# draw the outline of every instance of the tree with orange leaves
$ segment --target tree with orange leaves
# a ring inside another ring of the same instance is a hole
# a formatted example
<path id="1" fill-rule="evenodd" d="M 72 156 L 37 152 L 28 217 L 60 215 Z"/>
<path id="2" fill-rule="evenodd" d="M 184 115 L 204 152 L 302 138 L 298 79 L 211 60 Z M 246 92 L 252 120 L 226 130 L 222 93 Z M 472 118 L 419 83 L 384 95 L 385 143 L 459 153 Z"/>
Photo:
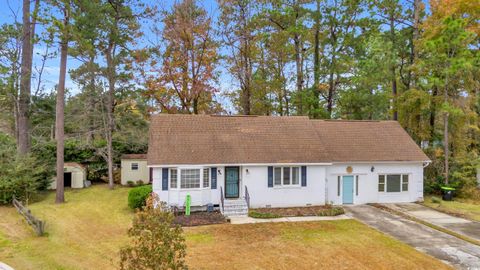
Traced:
<path id="1" fill-rule="evenodd" d="M 165 47 L 153 54 L 160 59 L 161 67 L 150 73 L 146 80 L 146 95 L 154 100 L 160 107 L 161 111 L 173 113 L 211 113 L 217 111 L 220 107 L 212 100 L 216 90 L 215 85 L 217 78 L 216 68 L 218 63 L 218 44 L 213 38 L 213 31 L 210 18 L 205 10 L 196 4 L 195 0 L 184 0 L 174 5 L 171 12 L 164 12 L 163 17 L 164 28 L 158 32 L 162 37 Z"/>

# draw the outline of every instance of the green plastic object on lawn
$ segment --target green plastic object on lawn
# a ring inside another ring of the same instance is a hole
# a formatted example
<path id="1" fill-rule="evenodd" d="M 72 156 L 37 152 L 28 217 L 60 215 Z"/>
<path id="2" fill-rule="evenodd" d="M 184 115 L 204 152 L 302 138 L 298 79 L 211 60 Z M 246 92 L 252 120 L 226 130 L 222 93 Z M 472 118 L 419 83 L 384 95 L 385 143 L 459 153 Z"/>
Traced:
<path id="1" fill-rule="evenodd" d="M 190 215 L 191 200 L 191 196 L 188 194 L 187 193 L 186 200 L 186 204 L 185 215 L 188 216 Z"/>

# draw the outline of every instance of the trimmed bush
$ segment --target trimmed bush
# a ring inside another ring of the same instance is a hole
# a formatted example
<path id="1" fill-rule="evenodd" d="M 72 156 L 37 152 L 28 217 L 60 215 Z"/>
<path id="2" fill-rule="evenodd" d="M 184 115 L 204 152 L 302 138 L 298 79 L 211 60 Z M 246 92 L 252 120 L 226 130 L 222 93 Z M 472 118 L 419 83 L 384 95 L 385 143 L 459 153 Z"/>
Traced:
<path id="1" fill-rule="evenodd" d="M 345 213 L 344 209 L 342 207 L 338 207 L 334 206 L 336 207 L 327 208 L 318 212 L 317 215 L 320 216 L 334 216 L 341 215 Z"/>
<path id="2" fill-rule="evenodd" d="M 273 213 L 268 213 L 259 212 L 252 210 L 250 210 L 248 214 L 249 217 L 256 218 L 262 218 L 266 219 L 277 218 L 283 217 L 281 215 Z"/>
<path id="3" fill-rule="evenodd" d="M 128 198 L 128 206 L 132 209 L 139 209 L 146 205 L 146 200 L 148 197 L 152 192 L 152 186 L 150 185 L 143 185 L 145 186 L 141 186 L 133 188 L 129 191 Z"/>
<path id="4" fill-rule="evenodd" d="M 127 186 L 131 187 L 135 187 L 136 185 L 134 181 L 130 180 L 127 181 Z"/>

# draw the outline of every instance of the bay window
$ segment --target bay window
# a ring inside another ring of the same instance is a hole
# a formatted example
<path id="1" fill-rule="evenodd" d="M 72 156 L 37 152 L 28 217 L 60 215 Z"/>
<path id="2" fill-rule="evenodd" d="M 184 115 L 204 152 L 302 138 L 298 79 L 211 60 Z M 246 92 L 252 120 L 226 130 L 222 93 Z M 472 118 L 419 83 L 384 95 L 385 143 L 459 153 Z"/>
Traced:
<path id="1" fill-rule="evenodd" d="M 210 188 L 210 168 L 170 168 L 169 173 L 170 188 L 175 189 L 191 189 Z"/>

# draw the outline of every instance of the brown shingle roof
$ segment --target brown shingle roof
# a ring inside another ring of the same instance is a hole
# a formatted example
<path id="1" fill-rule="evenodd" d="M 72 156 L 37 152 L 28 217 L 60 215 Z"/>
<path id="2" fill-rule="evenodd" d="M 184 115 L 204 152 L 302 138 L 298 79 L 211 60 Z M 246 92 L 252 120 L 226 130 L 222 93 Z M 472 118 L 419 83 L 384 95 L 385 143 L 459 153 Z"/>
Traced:
<path id="1" fill-rule="evenodd" d="M 132 159 L 135 160 L 135 159 L 139 160 L 143 159 L 147 159 L 147 154 L 125 154 L 121 156 L 121 159 L 132 160 Z"/>
<path id="2" fill-rule="evenodd" d="M 321 140 L 327 148 L 332 162 L 367 161 L 428 161 L 429 159 L 411 138 L 398 122 L 394 121 L 356 121 L 334 120 L 311 120 L 315 127 Z"/>
<path id="3" fill-rule="evenodd" d="M 148 165 L 173 164 L 226 164 L 249 163 L 315 163 L 327 161 L 328 157 L 324 145 L 319 141 L 314 129 L 307 117 L 280 117 L 258 116 L 220 116 L 198 115 L 171 115 L 161 114 L 152 116 L 150 130 L 148 161 Z"/>
<path id="4" fill-rule="evenodd" d="M 333 121 L 311 120 L 306 117 L 237 116 L 181 115 L 160 114 L 152 116 L 150 130 L 148 165 L 201 164 L 295 163 L 307 163 L 365 161 L 425 161 L 429 159 L 396 121 Z"/>

